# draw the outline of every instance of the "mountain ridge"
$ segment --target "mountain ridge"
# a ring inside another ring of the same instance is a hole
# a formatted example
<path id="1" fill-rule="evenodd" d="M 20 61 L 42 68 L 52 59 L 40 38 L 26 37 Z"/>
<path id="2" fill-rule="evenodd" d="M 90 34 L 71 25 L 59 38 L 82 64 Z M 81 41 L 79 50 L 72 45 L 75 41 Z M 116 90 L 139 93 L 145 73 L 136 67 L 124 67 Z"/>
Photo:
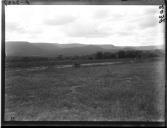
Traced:
<path id="1" fill-rule="evenodd" d="M 131 49 L 138 50 L 150 50 L 159 49 L 159 46 L 153 46 L 155 45 L 147 46 L 141 46 L 137 47 L 133 46 L 118 46 L 106 44 L 100 45 L 86 44 L 74 43 L 68 44 L 50 43 L 33 43 L 25 41 L 8 41 L 4 44 L 6 45 L 5 47 L 6 55 L 9 56 L 31 56 L 50 57 L 55 57 L 59 55 L 68 56 L 72 56 L 79 55 L 77 56 L 83 55 L 87 55 L 92 54 L 98 52 L 114 52 L 120 50 L 127 50 Z"/>

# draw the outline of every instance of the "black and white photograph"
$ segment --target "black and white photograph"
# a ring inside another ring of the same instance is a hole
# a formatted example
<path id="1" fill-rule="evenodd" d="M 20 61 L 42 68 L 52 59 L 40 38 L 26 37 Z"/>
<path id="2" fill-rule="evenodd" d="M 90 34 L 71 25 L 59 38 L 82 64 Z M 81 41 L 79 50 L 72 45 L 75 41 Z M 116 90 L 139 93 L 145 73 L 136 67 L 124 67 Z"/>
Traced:
<path id="1" fill-rule="evenodd" d="M 96 121 L 148 121 L 165 122 L 165 22 L 161 15 L 165 15 L 165 5 L 7 5 L 5 8 L 5 77 L 4 83 L 5 93 L 4 121 Z"/>

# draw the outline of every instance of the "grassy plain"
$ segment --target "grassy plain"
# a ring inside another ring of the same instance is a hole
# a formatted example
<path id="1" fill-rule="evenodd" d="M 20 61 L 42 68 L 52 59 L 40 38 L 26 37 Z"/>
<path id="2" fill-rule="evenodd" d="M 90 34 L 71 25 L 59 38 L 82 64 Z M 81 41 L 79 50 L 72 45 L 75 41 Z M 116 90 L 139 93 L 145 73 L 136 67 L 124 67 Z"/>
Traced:
<path id="1" fill-rule="evenodd" d="M 70 68 L 59 69 L 52 67 L 50 67 L 44 70 L 28 71 L 17 71 L 6 68 L 5 75 L 5 120 L 11 120 L 11 117 L 18 121 L 59 121 L 63 120 L 82 121 L 108 121 L 112 120 L 131 121 L 143 121 L 164 120 L 164 98 L 165 93 L 164 62 L 163 60 L 144 60 L 146 61 L 126 62 L 121 64 L 117 64 L 102 66 L 95 66 L 75 68 L 74 67 Z"/>

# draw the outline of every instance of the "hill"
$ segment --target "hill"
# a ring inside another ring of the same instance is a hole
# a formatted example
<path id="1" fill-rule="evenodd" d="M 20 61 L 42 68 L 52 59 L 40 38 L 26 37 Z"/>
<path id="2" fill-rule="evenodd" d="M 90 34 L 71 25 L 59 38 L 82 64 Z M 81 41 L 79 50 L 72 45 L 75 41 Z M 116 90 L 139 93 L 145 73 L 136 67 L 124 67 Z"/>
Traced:
<path id="1" fill-rule="evenodd" d="M 30 56 L 49 57 L 55 57 L 59 55 L 68 56 L 72 56 L 79 55 L 77 56 L 83 55 L 87 55 L 95 53 L 100 51 L 103 52 L 115 52 L 119 50 L 134 50 L 132 49 L 139 50 L 150 50 L 159 49 L 159 47 L 157 46 L 149 46 L 131 47 L 122 47 L 111 45 L 90 45 L 75 43 L 68 44 L 50 43 L 32 43 L 24 41 L 8 41 L 10 42 L 6 42 L 5 47 L 7 57 L 8 56 Z"/>

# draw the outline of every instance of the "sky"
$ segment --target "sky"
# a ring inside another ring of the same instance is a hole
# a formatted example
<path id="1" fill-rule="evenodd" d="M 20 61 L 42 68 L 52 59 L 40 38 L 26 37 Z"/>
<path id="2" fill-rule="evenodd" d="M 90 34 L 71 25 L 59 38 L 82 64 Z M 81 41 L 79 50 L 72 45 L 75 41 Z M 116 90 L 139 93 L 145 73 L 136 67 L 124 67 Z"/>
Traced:
<path id="1" fill-rule="evenodd" d="M 165 23 L 159 23 L 159 6 L 139 5 L 133 6 L 135 5 L 34 5 L 30 6 L 24 5 L 19 6 L 15 5 L 5 6 L 6 37 L 6 41 L 26 41 L 34 43 L 54 43 L 67 44 L 71 43 L 94 44 L 110 44 L 118 46 L 136 46 L 159 45 L 163 45 L 165 42 Z"/>

